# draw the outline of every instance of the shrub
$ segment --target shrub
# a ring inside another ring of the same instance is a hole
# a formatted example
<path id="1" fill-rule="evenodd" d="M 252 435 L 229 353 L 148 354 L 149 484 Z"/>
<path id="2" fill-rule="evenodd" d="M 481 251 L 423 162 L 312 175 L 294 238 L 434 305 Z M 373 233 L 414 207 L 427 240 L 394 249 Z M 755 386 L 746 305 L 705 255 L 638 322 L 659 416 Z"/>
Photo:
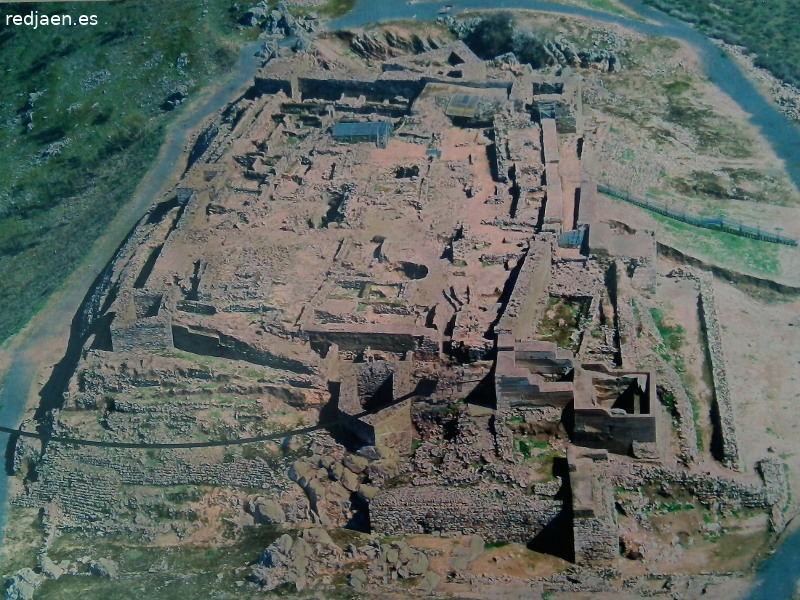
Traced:
<path id="1" fill-rule="evenodd" d="M 507 12 L 498 12 L 490 15 L 483 19 L 467 37 L 465 41 L 470 48 L 481 58 L 490 59 L 513 50 L 514 27 L 515 23 L 513 15 Z"/>

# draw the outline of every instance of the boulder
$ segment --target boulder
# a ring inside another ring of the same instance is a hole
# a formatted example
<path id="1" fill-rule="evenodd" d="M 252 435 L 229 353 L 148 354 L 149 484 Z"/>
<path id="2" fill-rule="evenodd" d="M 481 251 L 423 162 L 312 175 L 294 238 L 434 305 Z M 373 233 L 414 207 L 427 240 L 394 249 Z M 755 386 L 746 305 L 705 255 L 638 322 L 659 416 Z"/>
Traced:
<path id="1" fill-rule="evenodd" d="M 362 590 L 367 581 L 367 576 L 366 572 L 362 569 L 357 569 L 352 572 L 350 576 L 349 581 L 350 586 L 357 590 Z"/>
<path id="2" fill-rule="evenodd" d="M 442 578 L 436 573 L 432 571 L 428 571 L 425 575 L 420 582 L 418 587 L 422 590 L 427 593 L 431 593 L 438 585 Z"/>
<path id="3" fill-rule="evenodd" d="M 355 474 L 361 474 L 369 464 L 369 460 L 361 456 L 355 455 L 347 455 L 342 460 L 342 465 Z"/>
<path id="4" fill-rule="evenodd" d="M 305 487 L 315 474 L 316 468 L 306 461 L 301 459 L 302 460 L 295 461 L 290 468 L 288 475 L 290 479 L 298 483 L 301 487 Z"/>
<path id="5" fill-rule="evenodd" d="M 358 455 L 370 461 L 380 460 L 381 454 L 375 446 L 364 446 L 358 450 Z"/>
<path id="6" fill-rule="evenodd" d="M 328 532 L 324 528 L 315 527 L 305 530 L 300 536 L 310 544 L 319 544 L 330 547 L 334 545 L 334 543 Z"/>
<path id="7" fill-rule="evenodd" d="M 256 524 L 263 524 L 276 525 L 286 523 L 286 516 L 284 511 L 280 504 L 273 500 L 261 497 L 258 497 L 249 503 L 247 509 L 254 519 Z"/>
<path id="8" fill-rule="evenodd" d="M 347 490 L 351 492 L 355 492 L 358 490 L 360 483 L 358 476 L 355 473 L 348 469 L 345 469 L 342 474 L 341 479 L 341 483 Z"/>
<path id="9" fill-rule="evenodd" d="M 66 573 L 69 566 L 68 560 L 57 564 L 53 560 L 46 556 L 43 556 L 41 563 L 41 571 L 43 575 L 50 579 L 57 580 Z"/>
<path id="10" fill-rule="evenodd" d="M 267 10 L 263 4 L 259 4 L 248 9 L 247 11 L 240 21 L 244 26 L 253 27 L 257 26 L 267 18 Z"/>
<path id="11" fill-rule="evenodd" d="M 357 493 L 360 498 L 365 501 L 368 502 L 378 495 L 380 489 L 372 485 L 362 484 L 359 488 Z"/>
<path id="12" fill-rule="evenodd" d="M 407 564 L 408 573 L 412 576 L 418 576 L 427 572 L 429 567 L 429 560 L 427 555 L 419 551 Z"/>
<path id="13" fill-rule="evenodd" d="M 468 541 L 468 547 L 470 551 L 469 556 L 470 562 L 478 558 L 484 552 L 485 548 L 485 541 L 481 536 L 476 534 L 471 536 Z"/>
<path id="14" fill-rule="evenodd" d="M 36 574 L 31 568 L 25 568 L 16 572 L 9 580 L 5 592 L 5 598 L 9 600 L 32 600 L 36 589 L 40 586 L 43 580 L 43 576 Z"/>
<path id="15" fill-rule="evenodd" d="M 457 546 L 452 553 L 449 560 L 449 564 L 451 568 L 457 571 L 462 571 L 467 569 L 470 561 L 470 557 L 471 553 L 470 549 L 464 546 Z"/>
<path id="16" fill-rule="evenodd" d="M 117 579 L 119 575 L 119 568 L 116 562 L 110 559 L 103 558 L 93 562 L 90 565 L 90 571 L 94 576 L 103 577 L 111 579 Z"/>

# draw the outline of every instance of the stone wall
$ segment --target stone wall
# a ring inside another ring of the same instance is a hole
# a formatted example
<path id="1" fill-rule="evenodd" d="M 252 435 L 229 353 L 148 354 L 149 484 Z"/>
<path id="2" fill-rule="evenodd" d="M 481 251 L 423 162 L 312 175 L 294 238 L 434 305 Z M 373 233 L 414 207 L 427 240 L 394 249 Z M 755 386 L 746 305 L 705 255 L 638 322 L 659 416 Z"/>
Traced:
<path id="1" fill-rule="evenodd" d="M 413 384 L 410 375 L 412 360 L 410 355 L 405 361 L 379 361 L 364 363 L 350 364 L 343 366 L 338 407 L 342 417 L 344 426 L 357 436 L 364 445 L 371 446 L 386 450 L 390 449 L 405 454 L 411 450 L 412 438 L 412 426 L 410 413 L 411 401 L 408 395 L 412 392 Z"/>
<path id="2" fill-rule="evenodd" d="M 493 132 L 495 151 L 495 163 L 497 181 L 504 183 L 508 183 L 508 167 L 507 163 L 508 145 L 508 136 L 502 132 L 506 131 L 509 124 L 505 121 L 501 121 L 495 119 L 493 125 Z"/>
<path id="3" fill-rule="evenodd" d="M 615 371 L 603 368 L 602 372 L 583 371 L 576 377 L 573 440 L 577 445 L 595 448 L 603 448 L 616 454 L 630 455 L 634 448 L 651 448 L 651 452 L 656 452 L 659 430 L 659 409 L 656 398 L 655 378 L 653 372 L 629 371 Z"/>
<path id="4" fill-rule="evenodd" d="M 172 330 L 168 319 L 161 315 L 155 317 L 138 319 L 131 324 L 118 324 L 114 320 L 110 327 L 113 351 L 121 352 L 166 350 L 173 348 Z"/>
<path id="5" fill-rule="evenodd" d="M 729 509 L 770 509 L 781 501 L 782 494 L 776 494 L 776 490 L 782 487 L 770 479 L 770 486 L 753 478 L 741 479 L 730 479 L 718 476 L 699 473 L 690 473 L 684 470 L 668 468 L 640 463 L 635 463 L 624 473 L 610 469 L 606 474 L 614 486 L 633 491 L 645 485 L 663 486 L 665 484 L 684 488 L 700 502 L 705 505 Z M 765 472 L 773 477 L 775 469 L 768 465 Z"/>
<path id="6" fill-rule="evenodd" d="M 284 492 L 291 484 L 286 477 L 287 465 L 281 462 L 269 463 L 259 459 L 251 460 L 236 459 L 232 462 L 203 462 L 196 459 L 196 450 L 154 450 L 156 459 L 144 450 L 124 450 L 109 448 L 82 448 L 77 451 L 65 446 L 51 445 L 41 462 L 37 466 L 40 475 L 38 479 L 27 484 L 25 491 L 12 500 L 15 505 L 29 507 L 41 507 L 53 501 L 60 506 L 66 522 L 85 525 L 111 518 L 125 509 L 126 495 L 122 490 L 124 485 L 164 486 L 199 485 L 267 490 L 277 495 Z"/>
<path id="7" fill-rule="evenodd" d="M 770 526 L 773 531 L 780 532 L 786 527 L 785 511 L 788 505 L 790 497 L 789 483 L 786 471 L 786 467 L 782 461 L 776 458 L 766 458 L 757 463 L 757 470 L 764 482 L 764 490 L 767 501 L 772 502 L 772 510 L 770 520 Z"/>
<path id="8" fill-rule="evenodd" d="M 706 337 L 708 354 L 711 366 L 718 426 L 722 442 L 722 461 L 726 466 L 738 470 L 740 466 L 740 457 L 736 427 L 736 421 L 727 380 L 727 367 L 722 346 L 722 334 L 716 311 L 712 280 L 700 279 L 700 317 Z"/>
<path id="9" fill-rule="evenodd" d="M 572 435 L 574 443 L 584 446 L 596 448 L 604 448 L 617 454 L 630 455 L 635 442 L 657 444 L 657 421 L 655 415 L 614 415 L 602 408 L 580 409 L 576 406 L 575 415 L 575 427 Z"/>
<path id="10" fill-rule="evenodd" d="M 378 494 L 370 505 L 370 518 L 373 531 L 386 535 L 398 535 L 440 532 L 445 535 L 479 534 L 488 542 L 511 542 L 528 543 L 559 515 L 563 507 L 562 502 L 555 500 L 538 500 L 515 489 L 498 487 L 447 488 L 435 486 L 397 488 Z"/>
<path id="11" fill-rule="evenodd" d="M 518 273 L 514 288 L 500 320 L 495 328 L 496 333 L 510 333 L 517 339 L 525 339 L 532 336 L 544 312 L 546 305 L 548 289 L 551 277 L 552 245 L 546 241 L 532 241 L 530 246 Z"/>
<path id="12" fill-rule="evenodd" d="M 303 332 L 311 343 L 323 345 L 336 344 L 341 351 L 361 352 L 367 348 L 380 351 L 402 354 L 411 351 L 423 360 L 437 357 L 441 349 L 441 333 L 435 330 L 421 327 L 398 325 L 348 324 L 344 325 L 333 323 L 329 324 L 311 324 L 303 327 Z"/>
<path id="13" fill-rule="evenodd" d="M 568 454 L 573 523 L 573 546 L 575 562 L 582 565 L 609 562 L 619 555 L 619 533 L 615 518 L 614 493 L 607 478 L 600 476 L 599 466 L 608 463 L 608 453 L 603 450 L 595 451 L 571 445 Z"/>
<path id="14" fill-rule="evenodd" d="M 354 97 L 364 96 L 369 100 L 380 102 L 387 100 L 392 100 L 398 96 L 411 100 L 417 97 L 425 86 L 425 82 L 416 76 L 403 79 L 377 79 L 368 75 L 363 78 L 341 78 L 341 75 L 328 77 L 320 75 L 298 76 L 297 81 L 298 88 L 303 98 L 310 98 L 330 100 L 338 100 L 342 95 Z M 262 87 L 267 82 L 262 82 Z"/>
<path id="15" fill-rule="evenodd" d="M 284 355 L 273 349 L 268 349 L 252 345 L 244 341 L 218 331 L 206 328 L 201 329 L 181 324 L 172 324 L 172 334 L 175 348 L 197 354 L 214 356 L 237 360 L 241 360 L 278 369 L 282 369 L 297 373 L 312 375 L 318 373 L 318 365 L 313 365 L 313 360 L 308 362 Z M 309 353 L 308 357 L 312 359 L 313 355 Z"/>

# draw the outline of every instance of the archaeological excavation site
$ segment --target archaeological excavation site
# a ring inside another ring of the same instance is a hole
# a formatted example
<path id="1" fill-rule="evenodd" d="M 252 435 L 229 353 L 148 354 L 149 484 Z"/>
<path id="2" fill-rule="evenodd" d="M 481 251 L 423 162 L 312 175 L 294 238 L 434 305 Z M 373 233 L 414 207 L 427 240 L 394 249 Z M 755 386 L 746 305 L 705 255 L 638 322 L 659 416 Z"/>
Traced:
<path id="1" fill-rule="evenodd" d="M 780 450 L 752 442 L 750 390 L 728 318 L 733 301 L 756 304 L 728 270 L 710 268 L 624 214 L 645 209 L 619 198 L 603 167 L 612 127 L 590 105 L 588 73 L 612 76 L 628 66 L 612 51 L 584 52 L 561 40 L 557 50 L 574 64 L 538 71 L 507 56 L 485 61 L 449 30 L 462 25 L 449 17 L 415 32 L 390 26 L 301 37 L 302 48 L 273 45 L 248 91 L 199 131 L 179 184 L 144 216 L 93 288 L 73 322 L 70 351 L 42 389 L 40 409 L 22 426 L 40 437 L 17 436 L 7 460 L 16 477 L 11 510 L 40 527 L 41 588 L 85 575 L 125 581 L 128 572 L 171 573 L 181 548 L 226 548 L 251 538 L 260 545 L 206 580 L 232 597 L 407 598 L 576 598 L 697 597 L 734 584 L 785 527 L 791 489 Z M 760 281 L 740 276 L 753 289 Z"/>

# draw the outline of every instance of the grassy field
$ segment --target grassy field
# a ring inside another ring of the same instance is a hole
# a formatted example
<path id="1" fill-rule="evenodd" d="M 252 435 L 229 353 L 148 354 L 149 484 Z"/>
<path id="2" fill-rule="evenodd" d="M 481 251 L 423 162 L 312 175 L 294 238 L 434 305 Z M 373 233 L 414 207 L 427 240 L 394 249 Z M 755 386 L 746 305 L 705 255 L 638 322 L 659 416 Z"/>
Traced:
<path id="1" fill-rule="evenodd" d="M 727 233 L 698 228 L 655 213 L 653 217 L 663 225 L 667 241 L 694 255 L 705 257 L 721 265 L 740 271 L 776 277 L 781 275 L 780 245 L 762 242 Z"/>
<path id="2" fill-rule="evenodd" d="M 187 92 L 189 101 L 203 88 L 225 75 L 238 57 L 238 47 L 250 34 L 235 26 L 241 10 L 234 8 L 234 0 L 173 0 L 169 2 L 130 0 L 122 2 L 22 4 L 0 5 L 0 16 L 37 10 L 42 14 L 97 14 L 97 27 L 5 27 L 0 33 L 0 149 L 0 300 L 0 341 L 17 332 L 71 272 L 85 252 L 129 198 L 159 150 L 168 124 L 182 109 L 167 111 L 162 104 L 177 89 Z"/>
<path id="3" fill-rule="evenodd" d="M 742 45 L 758 55 L 757 64 L 769 70 L 779 78 L 796 85 L 800 84 L 800 62 L 796 59 L 800 51 L 800 4 L 794 0 L 761 0 L 757 2 L 742 2 L 738 0 L 652 0 L 644 0 L 649 4 L 696 26 L 709 35 L 733 44 Z"/>

